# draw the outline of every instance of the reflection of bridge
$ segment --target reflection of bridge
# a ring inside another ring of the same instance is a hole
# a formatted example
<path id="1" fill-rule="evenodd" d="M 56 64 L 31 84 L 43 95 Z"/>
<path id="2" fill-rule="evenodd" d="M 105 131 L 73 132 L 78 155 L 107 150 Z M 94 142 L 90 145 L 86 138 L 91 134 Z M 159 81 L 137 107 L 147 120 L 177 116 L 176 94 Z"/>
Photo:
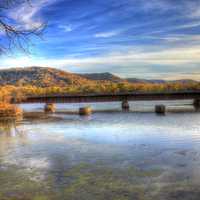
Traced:
<path id="1" fill-rule="evenodd" d="M 122 102 L 122 108 L 124 109 L 128 109 L 129 107 L 128 101 L 141 101 L 172 100 L 194 100 L 194 103 L 195 107 L 200 107 L 200 91 L 193 91 L 187 92 L 189 91 L 185 92 L 142 92 L 128 93 L 106 94 L 97 94 L 75 95 L 65 95 L 61 94 L 57 95 L 49 95 L 29 96 L 20 102 L 21 103 L 44 103 L 48 104 L 61 103 L 80 103 L 99 102 L 113 102 L 118 101 Z"/>

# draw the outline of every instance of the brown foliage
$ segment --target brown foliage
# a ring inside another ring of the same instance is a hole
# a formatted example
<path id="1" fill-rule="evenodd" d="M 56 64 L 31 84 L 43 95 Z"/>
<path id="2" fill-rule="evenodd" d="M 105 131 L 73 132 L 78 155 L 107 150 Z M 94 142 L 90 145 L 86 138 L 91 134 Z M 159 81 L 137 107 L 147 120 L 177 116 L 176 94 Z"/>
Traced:
<path id="1" fill-rule="evenodd" d="M 136 92 L 156 92 L 179 91 L 200 91 L 200 83 L 161 83 L 163 84 L 153 83 L 120 83 L 94 82 L 94 83 L 79 85 L 68 85 L 64 87 L 59 87 L 55 86 L 51 87 L 39 87 L 28 85 L 30 86 L 23 86 L 19 87 L 11 86 L 7 85 L 7 86 L 0 87 L 0 102 L 4 103 L 11 102 L 15 103 L 19 102 L 27 96 L 48 95 L 63 94 L 67 95 L 90 94 L 104 94 L 108 93 L 108 94 Z"/>

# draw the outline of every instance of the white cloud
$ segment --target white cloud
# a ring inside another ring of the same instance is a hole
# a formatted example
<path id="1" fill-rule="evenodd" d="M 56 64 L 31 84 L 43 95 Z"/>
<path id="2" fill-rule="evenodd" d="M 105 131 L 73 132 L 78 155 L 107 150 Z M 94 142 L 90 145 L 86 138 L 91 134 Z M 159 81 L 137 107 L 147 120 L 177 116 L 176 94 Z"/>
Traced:
<path id="1" fill-rule="evenodd" d="M 193 22 L 181 25 L 177 26 L 177 29 L 185 29 L 199 27 L 200 26 L 200 22 L 198 21 L 194 21 L 196 22 Z"/>
<path id="2" fill-rule="evenodd" d="M 152 52 L 148 52 L 132 51 L 120 53 L 115 52 L 97 57 L 85 58 L 71 58 L 55 59 L 33 58 L 27 57 L 23 57 L 15 59 L 9 59 L 5 60 L 1 63 L 1 67 L 6 65 L 11 66 L 24 66 L 31 65 L 58 66 L 62 67 L 68 65 L 75 65 L 79 66 L 86 65 L 91 65 L 102 64 L 106 65 L 113 64 L 123 64 L 121 65 L 127 64 L 142 63 L 151 64 L 170 65 L 183 64 L 187 64 L 196 62 L 200 63 L 200 46 L 194 46 L 189 48 L 178 48 L 156 51 Z"/>
<path id="3" fill-rule="evenodd" d="M 10 18 L 14 19 L 20 27 L 22 27 L 26 29 L 30 29 L 39 27 L 43 24 L 41 16 L 39 16 L 39 12 L 45 7 L 56 2 L 56 0 L 41 0 L 39 1 L 32 1 L 31 4 L 27 3 L 25 3 L 14 9 L 8 14 Z"/>
<path id="4" fill-rule="evenodd" d="M 184 10 L 186 14 L 186 17 L 189 18 L 199 18 L 200 16 L 200 1 L 198 0 L 194 0 L 196 1 L 186 1 L 185 4 L 185 10 Z"/>
<path id="5" fill-rule="evenodd" d="M 64 31 L 65 32 L 71 32 L 73 29 L 71 25 L 59 25 L 58 27 Z"/>
<path id="6" fill-rule="evenodd" d="M 190 17 L 195 18 L 199 18 L 200 16 L 200 8 L 195 9 L 193 12 L 192 11 Z"/>
<path id="7" fill-rule="evenodd" d="M 175 44 L 176 41 L 176 44 L 181 44 L 185 43 L 184 44 L 188 43 L 191 44 L 191 43 L 200 44 L 200 35 L 194 35 L 178 34 L 168 34 L 170 35 L 162 36 L 147 36 L 144 38 L 156 40 L 161 40 L 165 41 L 169 43 L 170 41 L 173 44 Z"/>
<path id="8" fill-rule="evenodd" d="M 15 59 L 5 59 L 1 61 L 0 67 L 32 66 L 36 66 L 55 67 L 63 69 L 67 68 L 70 71 L 78 72 L 82 71 L 82 72 L 86 71 L 95 72 L 100 71 L 98 70 L 117 71 L 123 68 L 123 72 L 124 76 L 133 76 L 138 73 L 140 73 L 141 77 L 146 77 L 153 73 L 154 73 L 154 78 L 158 77 L 169 69 L 169 74 L 172 70 L 174 72 L 169 76 L 178 77 L 183 77 L 192 78 L 200 80 L 200 68 L 196 67 L 200 64 L 200 45 L 194 45 L 183 48 L 175 48 L 155 50 L 142 51 L 139 49 L 133 49 L 126 52 L 114 52 L 104 55 L 95 57 L 83 58 L 71 58 L 55 59 L 37 58 L 23 57 Z M 114 69 L 113 66 L 119 66 Z M 191 73 L 187 74 L 185 73 L 186 71 Z"/>
<path id="9" fill-rule="evenodd" d="M 169 1 L 165 0 L 142 0 L 141 3 L 142 1 L 141 5 L 142 9 L 146 11 L 152 10 L 156 10 L 160 12 L 162 11 L 166 11 L 170 9 L 174 9 L 175 7 L 173 3 L 172 5 Z"/>
<path id="10" fill-rule="evenodd" d="M 149 35 L 152 34 L 150 35 L 154 34 L 153 35 L 157 34 L 166 33 L 173 31 L 177 31 L 185 29 L 198 28 L 200 27 L 200 22 L 194 21 L 192 22 L 179 25 L 172 25 L 168 27 L 162 27 L 162 29 L 154 31 L 148 33 Z"/>
<path id="11" fill-rule="evenodd" d="M 194 18 L 199 19 L 200 17 L 200 1 L 198 0 L 188 0 L 178 2 L 171 0 L 127 0 L 130 4 L 130 9 L 134 9 L 137 8 L 137 10 L 148 12 L 161 13 L 165 13 L 169 11 L 171 11 L 175 13 L 177 19 L 185 18 L 190 19 Z M 168 18 L 174 17 L 172 12 L 172 16 L 168 16 Z"/>
<path id="12" fill-rule="evenodd" d="M 108 32 L 103 32 L 95 34 L 94 37 L 99 38 L 107 38 L 115 36 L 121 33 L 119 32 L 121 31 L 112 31 Z"/>

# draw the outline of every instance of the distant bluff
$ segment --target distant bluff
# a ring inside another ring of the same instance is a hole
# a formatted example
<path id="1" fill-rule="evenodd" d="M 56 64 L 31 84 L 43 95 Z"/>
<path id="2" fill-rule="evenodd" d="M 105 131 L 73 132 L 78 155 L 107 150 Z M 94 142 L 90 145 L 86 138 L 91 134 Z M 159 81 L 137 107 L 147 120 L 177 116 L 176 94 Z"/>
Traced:
<path id="1" fill-rule="evenodd" d="M 0 85 L 13 85 L 17 86 L 26 85 L 31 85 L 41 87 L 61 86 L 72 85 L 92 84 L 94 82 L 93 81 L 73 73 L 68 72 L 53 68 L 41 67 L 28 67 L 26 68 L 14 68 L 2 70 L 0 70 Z"/>
<path id="2" fill-rule="evenodd" d="M 160 80 L 152 80 L 132 78 L 123 79 L 109 72 L 103 73 L 77 74 L 57 69 L 53 68 L 43 67 L 27 67 L 25 68 L 15 68 L 0 70 L 0 86 L 6 85 L 23 86 L 30 85 L 40 87 L 50 87 L 54 86 L 61 87 L 69 85 L 79 86 L 92 84 L 103 83 L 130 83 L 134 84 L 139 83 L 145 84 L 150 83 L 155 83 L 159 84 L 164 83 L 196 83 L 197 81 L 186 79 L 170 81 Z"/>

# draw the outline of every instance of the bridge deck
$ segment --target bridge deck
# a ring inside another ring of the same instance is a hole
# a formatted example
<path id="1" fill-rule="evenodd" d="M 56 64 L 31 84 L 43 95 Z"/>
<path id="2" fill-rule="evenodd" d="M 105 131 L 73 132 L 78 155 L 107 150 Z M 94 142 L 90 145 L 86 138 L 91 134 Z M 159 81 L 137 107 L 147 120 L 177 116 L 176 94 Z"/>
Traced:
<path id="1" fill-rule="evenodd" d="M 131 101 L 143 101 L 164 100 L 179 100 L 200 99 L 200 91 L 191 91 L 189 92 L 147 92 L 143 93 L 139 92 L 135 93 L 128 93 L 108 94 L 96 94 L 76 95 L 51 95 L 33 96 L 29 96 L 20 102 L 18 103 L 73 103 L 94 102 L 107 102 L 122 101 L 126 100 Z"/>

